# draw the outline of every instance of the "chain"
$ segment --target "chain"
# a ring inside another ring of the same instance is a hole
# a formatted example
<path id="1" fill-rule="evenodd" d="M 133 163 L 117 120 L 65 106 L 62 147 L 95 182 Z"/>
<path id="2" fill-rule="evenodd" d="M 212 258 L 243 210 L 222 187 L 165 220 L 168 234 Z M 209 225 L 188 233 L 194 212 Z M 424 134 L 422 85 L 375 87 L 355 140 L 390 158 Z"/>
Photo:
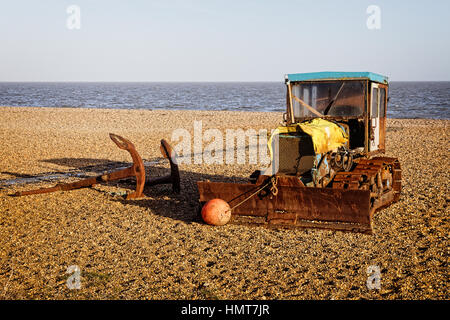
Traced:
<path id="1" fill-rule="evenodd" d="M 257 188 L 256 191 L 251 194 L 246 198 L 231 208 L 230 211 L 241 205 L 241 204 L 245 202 L 260 192 L 265 188 L 271 184 L 272 184 L 271 189 L 270 189 L 272 194 L 275 196 L 278 194 L 278 190 L 276 186 L 278 180 L 276 176 L 272 176 L 270 180 L 266 183 L 260 187 Z"/>
<path id="2" fill-rule="evenodd" d="M 270 190 L 273 196 L 277 196 L 278 192 L 277 184 L 278 182 L 278 177 L 276 176 L 272 176 L 271 181 L 271 183 L 272 185 Z"/>

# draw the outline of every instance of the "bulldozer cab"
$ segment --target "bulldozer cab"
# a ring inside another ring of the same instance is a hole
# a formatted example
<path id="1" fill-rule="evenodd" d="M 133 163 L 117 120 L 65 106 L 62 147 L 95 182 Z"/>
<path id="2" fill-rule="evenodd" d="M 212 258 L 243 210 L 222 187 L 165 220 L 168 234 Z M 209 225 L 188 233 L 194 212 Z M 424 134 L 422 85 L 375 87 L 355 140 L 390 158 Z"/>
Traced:
<path id="1" fill-rule="evenodd" d="M 309 73 L 289 74 L 284 77 L 287 88 L 287 111 L 284 117 L 287 126 L 316 118 L 320 118 L 333 121 L 345 127 L 349 137 L 349 149 L 363 155 L 371 155 L 385 152 L 386 111 L 388 88 L 388 77 L 369 72 L 318 72 L 316 73 Z"/>

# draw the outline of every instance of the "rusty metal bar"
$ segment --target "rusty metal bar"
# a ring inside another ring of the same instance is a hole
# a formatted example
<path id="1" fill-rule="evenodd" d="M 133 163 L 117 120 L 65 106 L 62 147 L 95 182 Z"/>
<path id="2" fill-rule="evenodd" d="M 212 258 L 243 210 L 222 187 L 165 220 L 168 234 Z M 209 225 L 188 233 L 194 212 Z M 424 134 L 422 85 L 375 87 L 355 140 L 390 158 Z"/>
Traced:
<path id="1" fill-rule="evenodd" d="M 87 187 L 90 187 L 101 182 L 105 182 L 109 181 L 118 180 L 130 177 L 136 177 L 136 188 L 135 192 L 128 194 L 126 198 L 131 199 L 139 198 L 143 196 L 143 192 L 145 181 L 145 169 L 144 164 L 134 145 L 128 140 L 118 135 L 110 133 L 109 135 L 112 141 L 121 149 L 128 151 L 132 157 L 133 163 L 131 167 L 118 171 L 86 179 L 71 183 L 66 183 L 58 184 L 54 187 L 37 189 L 37 190 L 15 192 L 14 196 L 22 196 L 36 194 L 48 193 L 58 191 L 65 191 Z"/>
<path id="2" fill-rule="evenodd" d="M 16 192 L 13 196 L 21 196 L 54 192 L 59 191 L 65 191 L 89 187 L 99 183 L 123 179 L 131 177 L 136 177 L 136 187 L 135 191 L 127 195 L 125 199 L 135 199 L 143 197 L 143 191 L 146 182 L 150 186 L 161 184 L 172 184 L 173 193 L 180 193 L 180 178 L 178 166 L 176 163 L 176 153 L 166 140 L 162 139 L 160 149 L 163 156 L 169 160 L 171 169 L 171 174 L 166 176 L 155 178 L 151 178 L 146 181 L 145 169 L 143 161 L 133 144 L 128 140 L 118 135 L 110 133 L 109 135 L 112 141 L 120 148 L 129 152 L 133 161 L 133 165 L 128 168 L 94 177 L 70 183 L 62 183 L 52 187 L 33 190 Z"/>

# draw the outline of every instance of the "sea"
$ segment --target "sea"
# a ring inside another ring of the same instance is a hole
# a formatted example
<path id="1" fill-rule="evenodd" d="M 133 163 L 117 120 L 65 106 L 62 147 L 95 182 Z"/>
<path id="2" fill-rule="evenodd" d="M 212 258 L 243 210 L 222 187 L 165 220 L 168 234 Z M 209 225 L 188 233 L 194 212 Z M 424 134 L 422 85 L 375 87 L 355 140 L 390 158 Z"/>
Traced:
<path id="1" fill-rule="evenodd" d="M 284 82 L 107 82 L 0 82 L 0 106 L 10 106 L 21 107 L 25 106 L 42 107 L 142 109 L 201 110 L 260 111 L 264 112 L 277 111 L 285 111 L 286 99 L 286 90 Z M 387 114 L 389 118 L 413 118 L 450 119 L 450 82 L 395 82 L 390 82 L 388 110 Z"/>

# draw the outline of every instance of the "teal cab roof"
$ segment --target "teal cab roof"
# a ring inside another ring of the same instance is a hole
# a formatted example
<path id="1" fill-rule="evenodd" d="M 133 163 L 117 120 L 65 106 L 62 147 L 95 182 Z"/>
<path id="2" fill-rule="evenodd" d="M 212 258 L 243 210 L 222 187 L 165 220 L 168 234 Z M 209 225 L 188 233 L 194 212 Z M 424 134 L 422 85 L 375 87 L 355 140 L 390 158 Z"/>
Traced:
<path id="1" fill-rule="evenodd" d="M 378 74 L 370 72 L 332 72 L 326 71 L 324 72 L 303 73 L 289 74 L 285 75 L 286 81 L 292 82 L 301 81 L 334 80 L 357 79 L 367 79 L 375 82 L 388 84 L 388 77 Z"/>

